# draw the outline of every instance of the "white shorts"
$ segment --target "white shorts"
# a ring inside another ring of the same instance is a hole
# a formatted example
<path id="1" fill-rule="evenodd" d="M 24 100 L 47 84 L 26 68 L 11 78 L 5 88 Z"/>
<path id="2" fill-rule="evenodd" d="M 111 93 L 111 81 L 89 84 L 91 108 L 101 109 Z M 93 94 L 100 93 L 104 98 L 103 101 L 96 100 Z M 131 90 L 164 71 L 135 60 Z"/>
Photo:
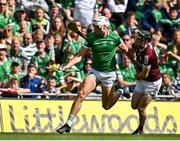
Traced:
<path id="1" fill-rule="evenodd" d="M 92 75 L 96 81 L 97 84 L 101 84 L 101 85 L 106 87 L 110 87 L 114 86 L 116 81 L 117 75 L 115 71 L 111 72 L 102 72 L 92 69 L 91 69 L 88 74 L 87 76 L 88 76 Z"/>
<path id="2" fill-rule="evenodd" d="M 137 93 L 151 95 L 153 97 L 157 95 L 161 86 L 162 82 L 162 78 L 159 79 L 159 80 L 152 82 L 147 81 L 143 80 L 137 80 L 137 83 L 134 91 L 139 92 Z"/>

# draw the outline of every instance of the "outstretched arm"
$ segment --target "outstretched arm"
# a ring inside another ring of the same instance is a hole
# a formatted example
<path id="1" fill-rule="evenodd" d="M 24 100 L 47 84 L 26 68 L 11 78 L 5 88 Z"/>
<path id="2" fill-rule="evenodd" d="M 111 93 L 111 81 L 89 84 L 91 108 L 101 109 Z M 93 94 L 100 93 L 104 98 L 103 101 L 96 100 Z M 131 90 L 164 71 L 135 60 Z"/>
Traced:
<path id="1" fill-rule="evenodd" d="M 84 56 L 88 49 L 89 48 L 82 47 L 78 54 L 71 60 L 73 61 L 71 61 L 66 65 L 63 67 L 63 71 L 64 70 L 71 68 L 71 67 L 79 62 L 80 62 L 80 61 L 82 57 L 83 56 Z"/>
<path id="2" fill-rule="evenodd" d="M 138 65 L 138 64 L 134 57 L 134 53 L 133 49 L 128 49 L 128 48 L 124 42 L 123 42 L 118 46 L 117 51 L 117 53 L 125 53 L 125 54 L 131 61 L 133 63 L 136 70 L 138 73 L 140 71 Z"/>
<path id="3" fill-rule="evenodd" d="M 125 55 L 128 51 L 128 48 L 124 42 L 120 42 L 122 43 L 117 47 L 117 52 L 120 53 L 125 53 Z"/>
<path id="4" fill-rule="evenodd" d="M 126 52 L 126 56 L 130 59 L 134 66 L 138 74 L 139 71 L 140 73 L 139 65 L 137 61 L 136 62 L 135 57 L 134 53 L 135 53 L 133 49 L 129 49 L 127 53 Z"/>

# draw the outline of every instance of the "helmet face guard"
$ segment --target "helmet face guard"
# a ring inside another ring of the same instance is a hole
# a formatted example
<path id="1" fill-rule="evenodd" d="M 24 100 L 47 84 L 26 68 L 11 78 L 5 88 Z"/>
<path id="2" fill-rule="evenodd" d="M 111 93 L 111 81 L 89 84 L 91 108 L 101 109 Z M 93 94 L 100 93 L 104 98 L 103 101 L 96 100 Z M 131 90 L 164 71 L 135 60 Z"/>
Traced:
<path id="1" fill-rule="evenodd" d="M 104 35 L 108 29 L 108 28 L 110 24 L 108 18 L 104 16 L 100 16 L 98 17 L 95 19 L 94 19 L 92 24 L 94 28 L 94 33 L 95 31 L 96 35 L 100 35 L 104 36 Z"/>
<path id="2" fill-rule="evenodd" d="M 150 32 L 146 31 L 139 31 L 137 34 L 138 37 L 142 40 L 147 43 L 151 41 L 152 36 Z"/>
<path id="3" fill-rule="evenodd" d="M 145 44 L 150 42 L 152 37 L 151 33 L 147 31 L 140 31 L 136 33 L 135 36 L 136 40 L 135 38 L 135 42 L 136 48 L 137 46 L 139 50 L 143 50 L 145 48 Z"/>
<path id="4" fill-rule="evenodd" d="M 97 18 L 93 20 L 93 26 L 100 26 L 100 27 L 105 25 L 106 26 L 108 27 L 110 24 L 108 18 L 104 16 L 101 16 L 97 17 Z"/>

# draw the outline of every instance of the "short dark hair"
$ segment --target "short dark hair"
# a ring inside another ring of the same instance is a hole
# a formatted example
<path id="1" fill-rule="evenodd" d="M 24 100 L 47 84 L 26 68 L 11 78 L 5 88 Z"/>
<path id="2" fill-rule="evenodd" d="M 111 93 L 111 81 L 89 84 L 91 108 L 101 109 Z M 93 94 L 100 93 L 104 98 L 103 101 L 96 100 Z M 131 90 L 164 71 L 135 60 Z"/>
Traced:
<path id="1" fill-rule="evenodd" d="M 20 65 L 19 62 L 15 61 L 13 61 L 11 65 L 11 67 L 15 66 L 19 66 Z"/>
<path id="2" fill-rule="evenodd" d="M 37 68 L 36 64 L 32 63 L 29 63 L 28 66 L 28 68 L 32 68 L 32 67 L 36 69 L 37 69 Z"/>

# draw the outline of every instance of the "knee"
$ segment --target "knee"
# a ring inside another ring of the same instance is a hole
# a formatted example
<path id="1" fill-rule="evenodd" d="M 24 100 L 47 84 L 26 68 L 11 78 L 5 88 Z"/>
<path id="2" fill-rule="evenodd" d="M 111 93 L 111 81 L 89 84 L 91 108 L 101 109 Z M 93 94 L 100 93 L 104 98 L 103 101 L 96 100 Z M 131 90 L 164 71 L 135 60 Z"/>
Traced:
<path id="1" fill-rule="evenodd" d="M 136 110 L 138 108 L 137 105 L 133 104 L 131 104 L 131 108 L 134 110 Z"/>
<path id="2" fill-rule="evenodd" d="M 79 98 L 82 102 L 86 97 L 86 96 L 83 91 L 80 91 L 78 94 L 78 100 Z"/>
<path id="3" fill-rule="evenodd" d="M 105 110 L 109 110 L 110 108 L 111 107 L 106 104 L 103 104 L 102 106 Z"/>

